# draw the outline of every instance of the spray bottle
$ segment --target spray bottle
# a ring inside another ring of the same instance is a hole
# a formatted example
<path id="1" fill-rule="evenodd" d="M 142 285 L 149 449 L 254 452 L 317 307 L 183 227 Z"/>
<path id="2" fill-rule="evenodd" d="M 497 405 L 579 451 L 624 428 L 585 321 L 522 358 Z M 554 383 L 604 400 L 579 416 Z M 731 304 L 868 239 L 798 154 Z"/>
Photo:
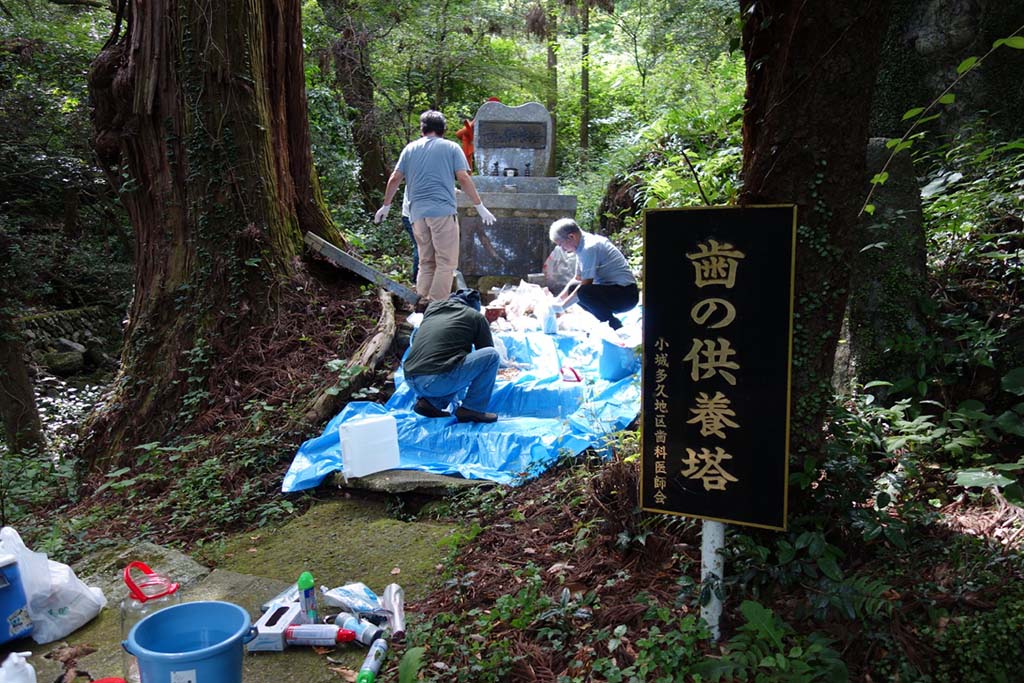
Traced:
<path id="1" fill-rule="evenodd" d="M 335 625 L 343 629 L 349 630 L 355 633 L 355 640 L 369 647 L 377 640 L 383 636 L 383 631 L 368 620 L 360 618 L 352 614 L 343 612 L 338 614 L 334 621 Z"/>
<path id="2" fill-rule="evenodd" d="M 385 639 L 377 639 L 373 643 L 363 663 L 360 668 L 356 679 L 356 683 L 374 683 L 376 676 L 380 669 L 384 657 L 385 657 L 388 647 Z"/>
<path id="3" fill-rule="evenodd" d="M 391 633 L 392 640 L 396 641 L 400 641 L 404 638 L 405 632 L 404 601 L 404 592 L 399 584 L 392 583 L 385 588 L 381 598 L 382 605 L 388 612 L 388 626 Z"/>
<path id="4" fill-rule="evenodd" d="M 288 645 L 296 645 L 330 647 L 334 647 L 338 644 L 355 640 L 356 636 L 355 632 L 334 625 L 322 624 L 294 624 L 286 627 L 284 631 L 285 641 Z"/>
<path id="5" fill-rule="evenodd" d="M 308 571 L 302 573 L 297 581 L 297 585 L 299 592 L 299 601 L 301 605 L 303 622 L 310 624 L 316 624 L 318 620 L 318 616 L 316 592 L 314 587 L 315 583 L 312 574 Z"/>
<path id="6" fill-rule="evenodd" d="M 0 667 L 0 683 L 37 683 L 36 675 L 33 667 L 27 662 L 26 658 L 31 656 L 32 652 L 15 652 L 10 654 Z"/>

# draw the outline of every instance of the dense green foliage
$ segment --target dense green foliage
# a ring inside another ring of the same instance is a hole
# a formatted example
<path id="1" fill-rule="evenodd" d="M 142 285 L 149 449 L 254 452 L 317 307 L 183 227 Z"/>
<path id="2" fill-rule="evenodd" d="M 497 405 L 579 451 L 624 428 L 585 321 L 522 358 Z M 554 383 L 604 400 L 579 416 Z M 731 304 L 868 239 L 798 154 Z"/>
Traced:
<path id="1" fill-rule="evenodd" d="M 93 162 L 86 74 L 109 29 L 111 13 L 87 8 L 59 7 L 43 1 L 20 2 L 12 18 L 0 18 L 0 238 L 10 245 L 12 257 L 5 265 L 16 271 L 18 287 L 4 298 L 22 307 L 26 304 L 71 308 L 98 303 L 119 307 L 126 305 L 131 271 L 127 226 L 109 186 Z"/>
<path id="2" fill-rule="evenodd" d="M 859 677 L 924 681 L 1013 680 L 1013 663 L 1024 654 L 1020 618 L 1024 597 L 1013 586 L 1024 574 L 1020 552 L 1024 477 L 1024 230 L 1021 212 L 1024 142 L 993 132 L 982 112 L 974 123 L 914 135 L 912 150 L 922 191 L 930 283 L 926 327 L 895 339 L 894 347 L 919 359 L 907 376 L 862 377 L 855 393 L 837 397 L 829 414 L 826 449 L 791 474 L 791 496 L 802 500 L 783 534 L 730 529 L 726 582 L 728 628 L 721 649 L 708 644 L 693 566 L 677 548 L 694 544 L 694 525 L 662 523 L 633 509 L 572 521 L 571 539 L 555 550 L 568 558 L 597 553 L 596 537 L 610 526 L 613 552 L 625 563 L 661 537 L 674 542 L 667 601 L 642 588 L 630 595 L 632 612 L 594 624 L 603 607 L 599 589 L 629 585 L 629 571 L 603 577 L 604 586 L 552 585 L 549 568 L 525 561 L 489 605 L 436 615 L 410 632 L 427 680 L 501 681 L 523 663 L 515 644 L 568 654 L 570 664 L 560 680 L 659 681 L 692 680 L 823 681 Z M 578 219 L 586 229 L 607 229 L 640 271 L 643 208 L 730 203 L 739 192 L 744 71 L 735 3 L 619 0 L 613 13 L 591 9 L 590 152 L 580 161 L 582 23 L 576 3 L 550 2 L 558 23 L 557 169 L 564 191 L 579 197 Z M 19 284 L 0 303 L 15 314 L 105 304 L 120 318 L 130 294 L 131 236 L 115 193 L 93 164 L 85 76 L 111 26 L 109 11 L 24 0 L 0 16 L 0 238 L 8 280 Z M 510 105 L 547 99 L 547 43 L 537 35 L 538 6 L 531 2 L 493 0 L 336 2 L 306 0 L 303 7 L 312 152 L 332 214 L 357 253 L 394 278 L 409 281 L 411 246 L 397 219 L 374 227 L 359 192 L 360 164 L 353 137 L 361 113 L 344 99 L 332 55 L 354 32 L 368 35 L 368 69 L 387 166 L 416 131 L 416 117 L 425 107 L 441 107 L 452 125 L 493 95 Z M 40 548 L 65 559 L 107 540 L 96 536 L 104 527 L 145 539 L 153 526 L 122 523 L 146 506 L 178 527 L 218 534 L 227 528 L 271 524 L 296 510 L 293 500 L 265 495 L 280 473 L 279 454 L 291 452 L 304 435 L 284 431 L 298 402 L 274 404 L 256 395 L 241 400 L 236 413 L 189 434 L 139 446 L 133 465 L 102 473 L 85 492 L 71 455 L 76 426 L 102 389 L 53 382 L 40 399 L 53 457 L 3 452 L 0 492 L 2 522 L 19 524 Z M 452 503 L 451 515 L 470 520 L 455 549 L 445 590 L 460 598 L 473 584 L 472 567 L 458 567 L 459 553 L 480 534 L 479 515 L 501 512 L 520 522 L 507 490 Z M 208 351 L 201 343 L 189 352 L 179 424 L 194 420 L 210 398 Z M 549 496 L 577 508 L 592 495 L 593 469 L 567 469 Z M 330 294 L 303 294 L 298 316 L 319 310 L 326 327 L 358 316 L 346 310 L 326 315 Z M 350 382 L 338 358 L 306 379 Z M 635 457 L 639 436 L 616 435 L 613 446 L 622 459 Z M 287 358 L 298 358 L 325 341 L 303 338 Z M 52 520 L 32 513 L 59 502 Z M 891 67 L 881 84 L 904 82 Z M 510 623 L 523 641 L 503 638 Z M 87 493 L 96 505 L 75 507 Z"/>

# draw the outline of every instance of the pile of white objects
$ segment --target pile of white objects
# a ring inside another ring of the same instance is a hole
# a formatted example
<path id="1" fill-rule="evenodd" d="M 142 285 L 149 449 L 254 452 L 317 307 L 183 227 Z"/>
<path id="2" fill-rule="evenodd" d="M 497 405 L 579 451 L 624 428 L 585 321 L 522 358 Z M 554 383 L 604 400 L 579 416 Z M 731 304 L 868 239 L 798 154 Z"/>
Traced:
<path id="1" fill-rule="evenodd" d="M 574 330 L 586 332 L 598 332 L 601 327 L 610 328 L 605 324 L 600 322 L 577 305 L 565 309 L 556 301 L 556 297 L 545 287 L 521 280 L 517 286 L 506 286 L 499 289 L 495 288 L 490 291 L 494 298 L 487 308 L 504 308 L 504 317 L 500 317 L 491 323 L 492 330 L 499 332 L 518 331 L 543 331 L 549 333 Z"/>

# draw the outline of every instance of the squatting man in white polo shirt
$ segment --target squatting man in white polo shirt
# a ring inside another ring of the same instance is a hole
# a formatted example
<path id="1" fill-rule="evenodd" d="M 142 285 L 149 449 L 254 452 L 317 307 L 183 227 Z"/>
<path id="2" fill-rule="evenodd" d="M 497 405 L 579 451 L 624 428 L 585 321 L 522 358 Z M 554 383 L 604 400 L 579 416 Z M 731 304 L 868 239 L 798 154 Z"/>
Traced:
<path id="1" fill-rule="evenodd" d="M 623 254 L 605 237 L 583 231 L 572 218 L 564 218 L 556 221 L 550 227 L 549 236 L 551 241 L 567 253 L 575 253 L 577 258 L 575 275 L 555 299 L 564 307 L 570 306 L 578 301 L 579 305 L 598 319 L 609 324 L 612 329 L 619 329 L 623 323 L 612 314 L 628 311 L 638 304 L 638 290 L 636 281 Z"/>

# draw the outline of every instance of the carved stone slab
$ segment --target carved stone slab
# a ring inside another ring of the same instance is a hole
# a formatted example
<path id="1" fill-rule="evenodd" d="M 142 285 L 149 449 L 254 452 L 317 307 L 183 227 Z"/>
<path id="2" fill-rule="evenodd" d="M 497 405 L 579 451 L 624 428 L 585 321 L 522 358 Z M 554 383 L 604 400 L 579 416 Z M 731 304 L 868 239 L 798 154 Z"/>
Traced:
<path id="1" fill-rule="evenodd" d="M 480 175 L 507 177 L 511 173 L 518 177 L 529 176 L 546 176 L 552 153 L 553 126 L 550 114 L 541 103 L 532 102 L 513 107 L 497 102 L 486 102 L 478 109 L 474 121 L 475 167 Z"/>

